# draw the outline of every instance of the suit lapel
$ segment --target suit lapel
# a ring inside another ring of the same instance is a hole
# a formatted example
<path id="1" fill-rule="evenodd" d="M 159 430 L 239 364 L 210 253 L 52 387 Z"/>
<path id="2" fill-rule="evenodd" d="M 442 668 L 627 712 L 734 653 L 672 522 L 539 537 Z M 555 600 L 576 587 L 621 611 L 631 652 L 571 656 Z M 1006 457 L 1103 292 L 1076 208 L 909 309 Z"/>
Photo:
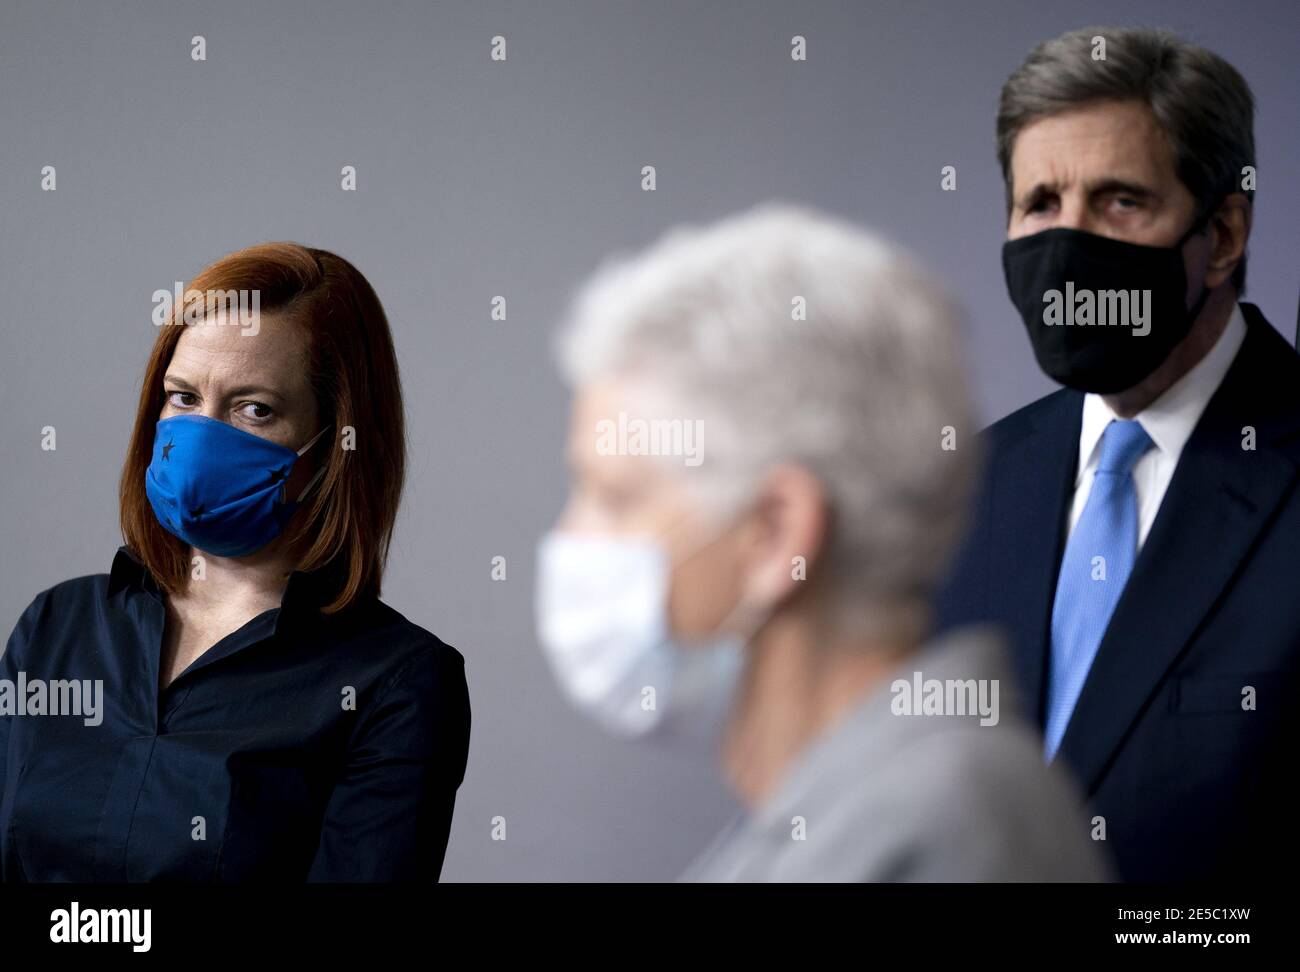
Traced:
<path id="1" fill-rule="evenodd" d="M 1289 451 L 1269 447 L 1296 428 L 1295 407 L 1281 405 L 1267 358 L 1280 352 L 1295 355 L 1252 307 L 1247 339 L 1187 442 L 1152 527 L 1109 624 L 1059 750 L 1090 794 L 1128 731 L 1224 590 L 1228 587 L 1295 478 L 1297 463 Z M 1243 425 L 1257 428 L 1257 447 L 1253 452 L 1242 449 Z"/>
<path id="2" fill-rule="evenodd" d="M 1008 619 L 1011 629 L 1012 661 L 1017 681 L 1026 702 L 1027 713 L 1041 726 L 1050 613 L 1062 551 L 1068 507 L 1077 470 L 1083 394 L 1064 389 L 1052 396 L 1027 433 L 1009 446 L 996 464 L 991 493 L 991 588 L 1002 603 L 993 605 L 993 616 Z"/>

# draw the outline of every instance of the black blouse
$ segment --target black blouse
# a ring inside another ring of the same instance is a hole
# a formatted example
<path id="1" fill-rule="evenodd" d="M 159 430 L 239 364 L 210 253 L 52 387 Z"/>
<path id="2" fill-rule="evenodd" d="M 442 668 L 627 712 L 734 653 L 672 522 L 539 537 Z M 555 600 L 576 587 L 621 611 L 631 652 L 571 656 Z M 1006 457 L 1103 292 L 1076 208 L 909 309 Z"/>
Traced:
<path id="1" fill-rule="evenodd" d="M 23 613 L 0 660 L 0 881 L 434 881 L 440 875 L 455 799 L 467 763 L 470 711 L 462 654 L 373 597 L 329 616 L 320 611 L 322 584 L 319 574 L 293 573 L 280 607 L 264 612 L 213 645 L 159 694 L 159 665 L 165 617 L 163 594 L 137 560 L 122 547 L 109 573 L 70 580 L 41 593 Z"/>

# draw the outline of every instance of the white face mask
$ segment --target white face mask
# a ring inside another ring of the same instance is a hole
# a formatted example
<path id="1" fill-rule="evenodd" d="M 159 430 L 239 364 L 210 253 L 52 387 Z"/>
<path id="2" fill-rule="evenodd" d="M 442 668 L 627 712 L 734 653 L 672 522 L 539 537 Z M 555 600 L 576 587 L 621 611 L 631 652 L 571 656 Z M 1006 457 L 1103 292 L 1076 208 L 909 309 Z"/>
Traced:
<path id="1" fill-rule="evenodd" d="M 608 730 L 624 737 L 657 736 L 708 742 L 717 740 L 735 697 L 743 665 L 745 636 L 721 633 L 704 643 L 675 644 L 669 629 L 668 590 L 671 568 L 666 550 L 653 541 L 551 531 L 538 547 L 536 610 L 538 637 L 559 683 L 570 701 Z"/>

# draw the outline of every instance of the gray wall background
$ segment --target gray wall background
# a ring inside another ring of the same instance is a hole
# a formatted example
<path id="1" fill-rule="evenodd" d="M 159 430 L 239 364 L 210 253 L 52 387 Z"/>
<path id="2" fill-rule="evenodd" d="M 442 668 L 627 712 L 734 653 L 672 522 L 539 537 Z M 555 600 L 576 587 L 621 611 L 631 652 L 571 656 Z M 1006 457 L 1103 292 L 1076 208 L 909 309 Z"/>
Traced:
<path id="1" fill-rule="evenodd" d="M 1005 222 L 991 127 L 999 86 L 1034 42 L 1080 25 L 1145 23 L 1167 26 L 1218 51 L 1242 71 L 1256 92 L 1259 187 L 1248 295 L 1289 339 L 1296 325 L 1300 58 L 1294 2 L 1141 2 L 856 3 L 536 2 L 56 3 L 0 0 L 0 532 L 0 621 L 5 633 L 36 592 L 69 576 L 106 571 L 117 544 L 116 484 L 143 362 L 153 337 L 150 296 L 226 252 L 262 240 L 289 239 L 334 250 L 355 262 L 374 284 L 391 319 L 403 372 L 413 461 L 384 599 L 465 653 L 473 706 L 472 748 L 444 870 L 444 880 L 670 880 L 734 808 L 705 762 L 606 739 L 563 704 L 531 634 L 532 546 L 560 507 L 565 485 L 560 453 L 567 398 L 550 365 L 548 337 L 574 288 L 606 252 L 642 246 L 675 222 L 713 219 L 771 196 L 814 204 L 886 232 L 944 272 L 969 309 L 971 361 L 985 417 L 992 419 L 1048 391 L 1005 294 L 998 254 Z M 958 192 L 939 191 L 940 166 L 957 166 Z M 342 165 L 358 166 L 358 192 L 339 190 Z M 790 61 L 791 35 L 808 37 L 808 62 Z M 658 191 L 641 192 L 639 168 L 657 165 Z M 488 301 L 506 295 L 510 320 L 491 322 Z M 508 61 L 489 61 L 489 38 L 507 37 Z M 208 61 L 190 61 L 190 37 L 207 37 Z M 58 191 L 40 191 L 40 169 L 57 166 Z M 58 451 L 41 451 L 40 428 L 57 427 Z M 508 581 L 490 580 L 490 559 L 507 557 Z M 508 840 L 490 840 L 490 819 L 506 817 Z"/>

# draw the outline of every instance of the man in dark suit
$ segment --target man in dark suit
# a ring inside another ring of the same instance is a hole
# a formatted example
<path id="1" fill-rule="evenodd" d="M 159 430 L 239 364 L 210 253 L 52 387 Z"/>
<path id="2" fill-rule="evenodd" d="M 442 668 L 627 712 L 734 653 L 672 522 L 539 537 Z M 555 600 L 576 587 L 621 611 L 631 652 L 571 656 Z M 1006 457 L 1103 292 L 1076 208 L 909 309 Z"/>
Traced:
<path id="1" fill-rule="evenodd" d="M 1045 758 L 1063 761 L 1086 789 L 1096 827 L 1125 881 L 1175 881 L 1282 873 L 1296 858 L 1297 838 L 1287 799 L 1300 698 L 1300 357 L 1251 304 L 1240 304 L 1253 197 L 1253 100 L 1245 80 L 1220 57 L 1159 30 L 1093 28 L 1069 33 L 1037 47 L 1002 90 L 997 130 L 1008 203 L 1007 282 L 1043 371 L 1066 387 L 1000 420 L 983 434 L 988 468 L 970 533 L 936 604 L 939 629 L 975 620 L 997 620 L 1011 636 L 1017 673 L 1043 732 Z"/>

